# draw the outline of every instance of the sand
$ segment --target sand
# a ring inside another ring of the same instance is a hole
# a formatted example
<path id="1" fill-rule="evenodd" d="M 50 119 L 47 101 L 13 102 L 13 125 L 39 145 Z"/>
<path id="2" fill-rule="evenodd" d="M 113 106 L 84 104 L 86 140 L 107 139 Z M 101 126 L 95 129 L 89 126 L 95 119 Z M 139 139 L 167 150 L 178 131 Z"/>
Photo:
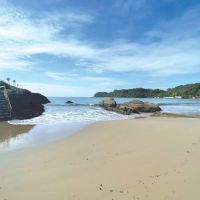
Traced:
<path id="1" fill-rule="evenodd" d="M 200 192 L 199 188 L 200 184 L 200 123 L 199 119 L 176 118 L 148 118 L 145 119 L 99 122 L 92 125 L 84 129 L 78 133 L 59 141 L 46 145 L 35 148 L 25 149 L 0 154 L 0 200 L 85 200 L 147 200 L 200 200 Z"/>
<path id="2" fill-rule="evenodd" d="M 6 122 L 0 122 L 0 142 L 8 141 L 10 138 L 17 137 L 17 135 L 19 135 L 27 132 L 31 130 L 34 126 L 32 125 L 12 125 Z"/>

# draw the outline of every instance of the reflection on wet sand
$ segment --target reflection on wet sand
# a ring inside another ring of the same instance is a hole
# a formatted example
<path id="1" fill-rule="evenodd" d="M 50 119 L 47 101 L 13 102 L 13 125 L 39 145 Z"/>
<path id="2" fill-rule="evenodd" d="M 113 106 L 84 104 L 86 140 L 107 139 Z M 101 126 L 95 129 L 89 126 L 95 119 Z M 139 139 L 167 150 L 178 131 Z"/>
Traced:
<path id="1" fill-rule="evenodd" d="M 14 125 L 6 123 L 0 123 L 0 152 L 2 152 L 19 149 L 23 148 L 34 147 L 34 146 L 46 144 L 53 141 L 58 140 L 62 138 L 70 135 L 73 134 L 78 131 L 82 128 L 88 125 L 88 124 L 89 123 L 86 122 L 82 123 L 72 123 L 56 124 L 46 125 L 48 124 L 32 125 Z"/>
<path id="2" fill-rule="evenodd" d="M 29 132 L 34 126 L 35 125 L 12 125 L 6 122 L 0 122 L 0 143 L 7 142 L 5 143 L 9 143 L 9 140 L 17 137 L 18 135 Z"/>

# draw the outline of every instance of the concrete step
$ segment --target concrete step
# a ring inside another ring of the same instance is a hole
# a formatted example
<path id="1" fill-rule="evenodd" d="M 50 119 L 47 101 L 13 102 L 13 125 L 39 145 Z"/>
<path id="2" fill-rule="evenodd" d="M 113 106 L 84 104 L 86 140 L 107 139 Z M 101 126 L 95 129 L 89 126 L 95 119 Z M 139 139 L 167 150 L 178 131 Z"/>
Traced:
<path id="1" fill-rule="evenodd" d="M 0 116 L 10 116 L 10 113 L 0 113 Z"/>
<path id="2" fill-rule="evenodd" d="M 6 111 L 4 112 L 0 112 L 0 115 L 5 115 L 9 114 L 10 116 L 10 112 Z"/>
<path id="3" fill-rule="evenodd" d="M 0 114 L 3 113 L 9 113 L 11 112 L 7 109 L 2 109 L 1 111 L 0 109 Z"/>
<path id="4" fill-rule="evenodd" d="M 7 107 L 8 107 L 8 104 L 6 103 L 2 104 L 0 104 L 0 108 Z"/>
<path id="5" fill-rule="evenodd" d="M 11 117 L 8 117 L 4 118 L 0 118 L 0 121 L 4 121 L 11 120 Z"/>
<path id="6" fill-rule="evenodd" d="M 9 107 L 6 97 L 5 99 L 4 93 L 0 92 L 0 121 L 6 121 L 11 119 L 11 113 L 9 109 Z"/>
<path id="7" fill-rule="evenodd" d="M 10 110 L 9 109 L 8 105 L 3 105 L 2 107 L 0 104 L 0 110 L 6 109 Z"/>
<path id="8" fill-rule="evenodd" d="M 2 112 L 1 111 L 0 116 L 9 115 L 10 115 L 10 112 Z"/>
<path id="9" fill-rule="evenodd" d="M 2 104 L 0 104 L 0 109 L 4 107 L 8 107 L 8 104 L 6 103 Z"/>
<path id="10" fill-rule="evenodd" d="M 0 118 L 5 118 L 12 117 L 8 114 L 4 115 L 0 115 Z"/>
<path id="11" fill-rule="evenodd" d="M 11 113 L 7 110 L 5 111 L 0 111 L 0 115 L 9 114 Z"/>

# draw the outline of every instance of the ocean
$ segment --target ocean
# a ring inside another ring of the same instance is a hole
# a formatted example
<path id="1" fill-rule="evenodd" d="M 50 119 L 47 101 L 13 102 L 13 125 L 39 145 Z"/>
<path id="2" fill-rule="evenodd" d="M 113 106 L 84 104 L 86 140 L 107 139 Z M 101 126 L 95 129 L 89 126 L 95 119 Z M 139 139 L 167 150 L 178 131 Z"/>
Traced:
<path id="1" fill-rule="evenodd" d="M 88 97 L 49 97 L 50 103 L 45 106 L 45 112 L 40 116 L 32 119 L 24 120 L 15 120 L 9 121 L 10 124 L 19 125 L 27 125 L 29 124 L 34 126 L 27 132 L 15 134 L 15 129 L 11 129 L 8 125 L 8 131 L 9 133 L 6 140 L 0 140 L 0 151 L 7 151 L 34 146 L 41 145 L 55 141 L 64 138 L 73 134 L 92 123 L 97 121 L 114 120 L 132 119 L 140 117 L 148 117 L 148 114 L 136 114 L 128 116 L 104 110 L 103 108 L 99 107 L 99 103 L 102 98 Z M 157 103 L 162 107 L 162 112 L 184 114 L 191 114 L 200 115 L 200 100 L 190 99 L 163 99 L 147 98 L 143 99 L 125 98 L 114 98 L 119 103 L 127 102 L 133 100 L 139 100 L 149 102 Z M 75 103 L 71 105 L 65 103 L 66 101 L 71 101 Z"/>
<path id="2" fill-rule="evenodd" d="M 129 115 L 129 116 L 107 111 L 99 107 L 99 103 L 103 98 L 91 97 L 49 97 L 50 103 L 45 106 L 45 112 L 40 116 L 32 119 L 26 120 L 14 120 L 9 123 L 16 124 L 53 124 L 64 123 L 87 122 L 92 122 L 99 121 L 112 120 L 131 119 L 143 116 L 146 116 L 142 114 L 138 115 Z M 137 99 L 133 98 L 114 98 L 118 103 L 122 103 L 134 100 L 140 100 L 146 102 L 150 102 L 159 104 L 162 109 L 162 112 L 184 114 L 191 114 L 200 115 L 200 100 L 196 99 L 177 99 L 145 98 L 141 98 Z M 66 101 L 71 101 L 75 104 L 66 104 Z"/>

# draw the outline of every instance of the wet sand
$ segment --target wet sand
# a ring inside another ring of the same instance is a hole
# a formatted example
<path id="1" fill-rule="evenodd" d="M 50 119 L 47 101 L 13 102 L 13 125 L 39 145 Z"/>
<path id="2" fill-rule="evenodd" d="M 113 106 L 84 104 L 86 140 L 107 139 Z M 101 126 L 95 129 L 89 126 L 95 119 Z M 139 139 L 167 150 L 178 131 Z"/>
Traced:
<path id="1" fill-rule="evenodd" d="M 34 148 L 2 153 L 0 155 L 0 200 L 42 200 L 46 199 L 51 200 L 112 200 L 160 200 L 164 199 L 175 200 L 200 200 L 200 175 L 199 171 L 200 165 L 200 123 L 199 119 L 178 118 L 155 118 L 131 120 L 99 122 L 89 126 L 78 133 L 70 136 L 65 139 L 46 145 Z"/>
<path id="2" fill-rule="evenodd" d="M 34 126 L 35 125 L 12 125 L 6 122 L 0 122 L 0 144 L 1 142 L 10 141 L 8 140 L 16 137 L 21 134 L 29 132 Z"/>

